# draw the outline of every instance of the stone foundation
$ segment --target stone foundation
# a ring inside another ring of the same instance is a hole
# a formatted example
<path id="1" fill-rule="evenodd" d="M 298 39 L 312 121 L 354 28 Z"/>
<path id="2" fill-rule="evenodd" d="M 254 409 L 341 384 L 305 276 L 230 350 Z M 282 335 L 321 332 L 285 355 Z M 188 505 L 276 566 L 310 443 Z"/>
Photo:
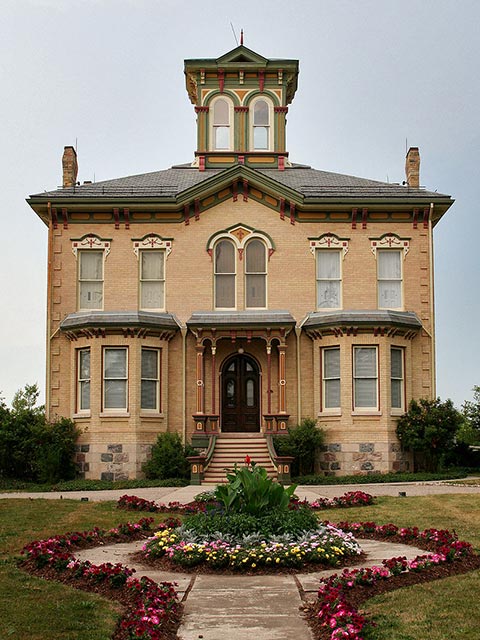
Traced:
<path id="1" fill-rule="evenodd" d="M 112 481 L 134 479 L 143 477 L 142 464 L 150 457 L 152 445 L 138 444 L 107 443 L 109 444 L 80 444 L 75 446 L 75 462 L 78 476 L 87 479 L 98 479 Z"/>

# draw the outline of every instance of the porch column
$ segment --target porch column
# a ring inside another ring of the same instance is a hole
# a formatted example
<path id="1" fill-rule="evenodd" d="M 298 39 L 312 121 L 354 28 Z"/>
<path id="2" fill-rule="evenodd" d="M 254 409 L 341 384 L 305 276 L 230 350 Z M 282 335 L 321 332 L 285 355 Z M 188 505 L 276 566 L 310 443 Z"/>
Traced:
<path id="1" fill-rule="evenodd" d="M 196 414 L 204 414 L 204 365 L 203 361 L 204 353 L 204 346 L 201 344 L 196 344 L 196 383 L 197 387 L 196 402 Z"/>
<path id="2" fill-rule="evenodd" d="M 271 384 L 271 345 L 268 343 L 266 348 L 267 354 L 267 413 L 270 414 L 272 413 L 271 408 L 271 397 L 272 393 Z"/>
<path id="3" fill-rule="evenodd" d="M 212 388 L 211 403 L 211 413 L 216 415 L 216 346 L 212 344 L 211 348 L 212 360 L 212 377 L 211 384 Z"/>
<path id="4" fill-rule="evenodd" d="M 286 413 L 286 351 L 287 345 L 278 345 L 279 355 L 279 413 Z"/>

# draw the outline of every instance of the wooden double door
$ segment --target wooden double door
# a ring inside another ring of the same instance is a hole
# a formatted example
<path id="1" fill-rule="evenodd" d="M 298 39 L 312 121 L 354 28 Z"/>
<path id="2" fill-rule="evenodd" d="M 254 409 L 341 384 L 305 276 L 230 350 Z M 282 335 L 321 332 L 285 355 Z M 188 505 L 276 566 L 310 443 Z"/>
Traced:
<path id="1" fill-rule="evenodd" d="M 222 368 L 222 432 L 260 432 L 260 374 L 258 365 L 253 358 L 245 354 L 236 354 L 226 360 Z"/>

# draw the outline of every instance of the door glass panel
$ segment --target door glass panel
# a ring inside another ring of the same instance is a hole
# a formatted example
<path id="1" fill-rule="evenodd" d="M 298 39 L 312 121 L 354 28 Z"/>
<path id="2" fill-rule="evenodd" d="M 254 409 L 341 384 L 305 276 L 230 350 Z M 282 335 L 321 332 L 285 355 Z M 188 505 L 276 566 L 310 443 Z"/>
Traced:
<path id="1" fill-rule="evenodd" d="M 235 381 L 233 380 L 228 380 L 226 384 L 226 393 L 227 405 L 231 407 L 236 405 L 235 404 Z"/>
<path id="2" fill-rule="evenodd" d="M 227 371 L 232 372 L 236 371 L 235 370 L 235 361 L 234 361 L 228 366 Z"/>
<path id="3" fill-rule="evenodd" d="M 249 378 L 246 382 L 246 405 L 249 407 L 253 407 L 255 404 L 255 400 L 254 393 L 255 385 L 254 380 L 250 379 Z"/>
<path id="4" fill-rule="evenodd" d="M 249 372 L 254 370 L 252 365 L 248 362 L 246 362 L 246 371 L 250 371 Z"/>

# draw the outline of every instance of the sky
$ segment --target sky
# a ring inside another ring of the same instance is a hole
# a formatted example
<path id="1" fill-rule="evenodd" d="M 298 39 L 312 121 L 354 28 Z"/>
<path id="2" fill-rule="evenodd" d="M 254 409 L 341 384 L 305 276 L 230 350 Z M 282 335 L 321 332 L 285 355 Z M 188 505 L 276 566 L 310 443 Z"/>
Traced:
<path id="1" fill-rule="evenodd" d="M 242 27 L 246 46 L 267 57 L 300 59 L 299 89 L 289 110 L 287 131 L 290 160 L 319 169 L 389 182 L 403 182 L 406 145 L 421 148 L 421 186 L 453 196 L 455 203 L 434 230 L 437 358 L 437 394 L 443 399 L 451 398 L 458 407 L 472 396 L 472 387 L 480 384 L 480 286 L 480 217 L 476 200 L 480 174 L 480 37 L 480 3 L 474 0 L 244 0 L 240 2 L 177 0 L 2 0 L 0 20 L 0 119 L 2 207 L 0 350 L 0 394 L 9 404 L 16 390 L 36 381 L 44 398 L 45 377 L 47 228 L 25 202 L 26 196 L 61 185 L 61 158 L 64 145 L 77 145 L 80 180 L 103 180 L 163 169 L 192 160 L 196 144 L 195 113 L 184 88 L 183 59 L 188 58 L 216 58 L 234 48 Z"/>

